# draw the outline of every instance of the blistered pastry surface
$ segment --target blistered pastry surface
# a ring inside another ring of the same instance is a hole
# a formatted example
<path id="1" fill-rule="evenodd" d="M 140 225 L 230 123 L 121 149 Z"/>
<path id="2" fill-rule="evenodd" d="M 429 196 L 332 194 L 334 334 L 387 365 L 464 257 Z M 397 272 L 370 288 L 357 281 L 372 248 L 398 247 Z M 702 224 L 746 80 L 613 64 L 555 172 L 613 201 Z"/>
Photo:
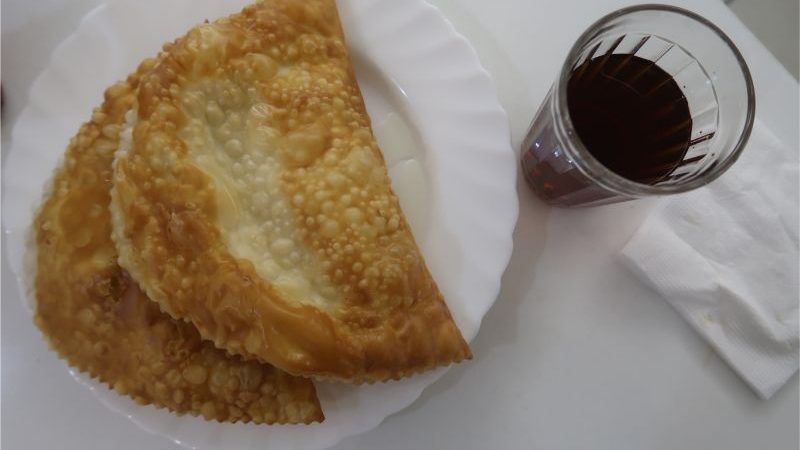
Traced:
<path id="1" fill-rule="evenodd" d="M 121 255 L 120 261 L 171 316 L 190 320 L 203 336 L 234 353 L 267 361 L 292 373 L 360 382 L 396 378 L 471 356 L 418 249 L 392 189 L 349 61 L 334 1 L 273 0 L 256 3 L 239 14 L 195 28 L 171 47 L 158 67 L 143 79 L 138 98 L 139 107 L 130 148 L 118 156 L 113 191 L 114 238 Z"/>
<path id="2" fill-rule="evenodd" d="M 266 423 L 306 423 L 323 420 L 313 384 L 309 380 L 291 376 L 269 365 L 228 355 L 208 341 L 202 341 L 196 329 L 189 323 L 172 319 L 142 293 L 135 282 L 117 263 L 117 253 L 111 240 L 111 221 L 108 209 L 110 198 L 112 162 L 126 114 L 135 104 L 134 91 L 140 76 L 153 66 L 153 61 L 142 63 L 137 73 L 106 90 L 104 101 L 69 144 L 63 163 L 54 175 L 53 188 L 36 216 L 33 226 L 37 250 L 35 288 L 36 305 L 35 322 L 45 335 L 53 349 L 70 364 L 139 403 L 165 407 L 175 412 L 201 415 L 209 420 Z"/>

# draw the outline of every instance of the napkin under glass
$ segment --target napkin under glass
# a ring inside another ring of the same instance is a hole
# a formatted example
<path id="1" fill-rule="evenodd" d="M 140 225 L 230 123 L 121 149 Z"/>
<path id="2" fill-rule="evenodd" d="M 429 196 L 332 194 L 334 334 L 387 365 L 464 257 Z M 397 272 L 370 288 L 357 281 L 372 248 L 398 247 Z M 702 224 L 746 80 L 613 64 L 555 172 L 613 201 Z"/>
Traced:
<path id="1" fill-rule="evenodd" d="M 798 309 L 800 264 L 798 218 L 800 188 L 798 179 L 798 149 L 786 146 L 762 123 L 756 121 L 751 137 L 739 160 L 719 179 L 698 190 L 664 199 L 648 217 L 621 251 L 621 257 L 627 267 L 668 301 L 762 399 L 770 398 L 798 369 Z"/>

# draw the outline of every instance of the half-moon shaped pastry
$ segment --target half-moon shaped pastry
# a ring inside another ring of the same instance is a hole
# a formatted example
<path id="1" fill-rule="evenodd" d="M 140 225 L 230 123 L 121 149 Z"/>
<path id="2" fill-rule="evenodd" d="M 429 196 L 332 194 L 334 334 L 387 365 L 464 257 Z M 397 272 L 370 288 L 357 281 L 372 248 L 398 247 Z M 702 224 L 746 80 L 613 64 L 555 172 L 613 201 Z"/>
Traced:
<path id="1" fill-rule="evenodd" d="M 193 29 L 168 50 L 160 64 L 144 77 L 138 93 L 138 108 L 130 145 L 120 147 L 115 168 L 111 210 L 120 262 L 163 309 L 174 317 L 191 321 L 204 337 L 233 353 L 253 356 L 293 374 L 354 382 L 393 379 L 472 357 L 427 267 L 395 197 L 350 62 L 334 1 L 268 0 L 246 7 L 241 13 Z"/>
<path id="2" fill-rule="evenodd" d="M 135 101 L 134 91 L 139 75 L 154 65 L 149 61 L 140 65 L 139 72 L 107 89 L 104 103 L 93 112 L 91 121 L 84 124 L 70 143 L 63 162 L 55 174 L 52 187 L 34 221 L 34 235 L 37 248 L 35 290 L 37 303 L 35 322 L 48 339 L 53 349 L 71 365 L 114 388 L 118 393 L 128 395 L 141 404 L 152 404 L 180 413 L 202 414 L 206 419 L 263 423 L 307 423 L 324 419 L 311 380 L 289 375 L 269 365 L 228 355 L 208 341 L 202 341 L 198 332 L 191 324 L 173 319 L 163 312 L 138 289 L 137 285 L 117 263 L 117 254 L 111 239 L 111 221 L 108 209 L 110 198 L 112 163 L 124 117 Z"/>

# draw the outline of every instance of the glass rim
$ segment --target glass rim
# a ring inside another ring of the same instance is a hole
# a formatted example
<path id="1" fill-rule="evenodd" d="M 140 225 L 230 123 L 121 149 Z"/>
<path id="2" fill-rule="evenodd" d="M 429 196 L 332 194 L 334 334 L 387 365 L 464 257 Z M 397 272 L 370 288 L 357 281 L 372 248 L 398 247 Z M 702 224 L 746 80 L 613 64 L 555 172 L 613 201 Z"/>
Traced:
<path id="1" fill-rule="evenodd" d="M 575 162 L 578 169 L 582 171 L 595 182 L 608 189 L 628 196 L 664 195 L 684 192 L 704 186 L 722 175 L 740 156 L 749 139 L 755 118 L 755 95 L 753 81 L 749 68 L 739 50 L 728 36 L 716 25 L 694 12 L 675 6 L 659 4 L 641 4 L 620 9 L 603 16 L 587 28 L 574 43 L 563 64 L 557 81 L 556 98 L 552 107 L 557 107 L 566 113 L 560 115 L 563 129 L 557 131 L 575 130 L 567 106 L 567 83 L 572 70 L 571 61 L 575 60 L 583 49 L 583 45 L 595 34 L 613 20 L 632 13 L 647 11 L 660 11 L 677 14 L 691 19 L 708 28 L 726 44 L 736 60 L 744 78 L 747 92 L 747 110 L 744 124 L 738 138 L 730 155 L 719 164 L 703 175 L 685 182 L 672 185 L 656 186 L 635 182 L 615 173 L 606 167 L 591 154 L 576 133 L 565 133 L 568 144 L 565 150 Z"/>

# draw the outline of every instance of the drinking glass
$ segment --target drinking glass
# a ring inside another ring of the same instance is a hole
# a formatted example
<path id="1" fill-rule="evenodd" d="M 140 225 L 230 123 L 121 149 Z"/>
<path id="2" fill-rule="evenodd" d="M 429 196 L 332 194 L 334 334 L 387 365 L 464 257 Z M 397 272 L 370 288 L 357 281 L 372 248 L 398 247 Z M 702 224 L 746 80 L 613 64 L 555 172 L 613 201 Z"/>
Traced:
<path id="1" fill-rule="evenodd" d="M 521 162 L 525 178 L 536 193 L 547 203 L 558 206 L 592 206 L 623 201 L 648 196 L 680 193 L 700 187 L 717 178 L 735 162 L 749 138 L 755 114 L 754 88 L 749 70 L 741 54 L 727 36 L 716 26 L 695 13 L 677 7 L 662 5 L 640 5 L 619 10 L 600 19 L 581 35 L 570 51 L 555 82 L 533 120 L 522 146 Z M 680 88 L 687 102 L 691 119 L 691 134 L 686 151 L 671 172 L 650 183 L 637 182 L 612 171 L 601 163 L 579 137 L 573 125 L 568 107 L 567 88 L 571 75 L 585 62 L 618 54 L 633 55 L 651 62 L 670 75 Z"/>

